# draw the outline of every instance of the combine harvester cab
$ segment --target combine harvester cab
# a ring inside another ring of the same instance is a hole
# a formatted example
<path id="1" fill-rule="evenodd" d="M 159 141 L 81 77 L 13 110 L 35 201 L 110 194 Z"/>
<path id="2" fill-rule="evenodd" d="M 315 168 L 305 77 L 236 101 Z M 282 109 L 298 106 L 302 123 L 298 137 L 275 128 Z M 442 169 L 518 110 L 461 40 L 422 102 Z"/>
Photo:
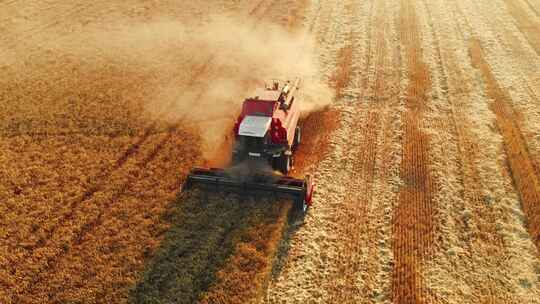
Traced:
<path id="1" fill-rule="evenodd" d="M 260 192 L 272 193 L 279 197 L 292 197 L 299 210 L 305 212 L 311 204 L 314 185 L 312 178 L 308 176 L 304 179 L 297 179 L 287 176 L 292 167 L 294 161 L 293 154 L 300 143 L 301 131 L 298 123 L 300 116 L 300 100 L 295 97 L 300 85 L 300 80 L 296 79 L 293 83 L 289 81 L 284 82 L 274 81 L 263 89 L 259 89 L 255 91 L 254 97 L 245 99 L 239 116 L 233 128 L 235 140 L 232 153 L 232 168 L 225 169 L 209 168 L 194 168 L 187 177 L 186 188 L 195 185 L 209 186 L 216 190 L 234 191 L 248 194 Z M 249 170 L 243 174 L 234 173 L 234 168 L 243 164 L 248 164 Z M 273 174 L 273 170 L 279 171 L 285 175 Z"/>

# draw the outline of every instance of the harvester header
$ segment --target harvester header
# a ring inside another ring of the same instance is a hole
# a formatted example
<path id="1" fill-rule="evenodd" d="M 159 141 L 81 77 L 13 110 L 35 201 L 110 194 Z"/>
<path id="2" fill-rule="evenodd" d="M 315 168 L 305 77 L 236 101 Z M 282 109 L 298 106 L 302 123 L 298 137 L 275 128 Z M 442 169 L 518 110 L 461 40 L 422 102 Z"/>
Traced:
<path id="1" fill-rule="evenodd" d="M 230 169 L 203 168 L 194 168 L 187 177 L 186 186 L 199 185 L 209 186 L 214 189 L 225 190 L 235 190 L 243 193 L 260 191 L 273 193 L 279 196 L 292 196 L 301 210 L 305 211 L 311 203 L 314 185 L 312 178 L 308 176 L 304 179 L 297 179 L 287 176 L 294 163 L 294 154 L 301 141 L 301 130 L 298 124 L 300 113 L 300 101 L 297 95 L 301 82 L 299 78 L 292 82 L 274 80 L 263 88 L 257 89 L 253 96 L 245 99 L 240 113 L 232 130 L 235 141 L 232 153 L 232 161 Z M 248 168 L 243 175 L 231 174 L 231 169 L 244 165 Z M 280 171 L 282 175 L 274 173 L 274 170 Z"/>
<path id="2" fill-rule="evenodd" d="M 265 175 L 257 175 L 246 178 L 237 177 L 228 173 L 225 169 L 215 168 L 193 168 L 190 173 L 184 185 L 184 189 L 190 189 L 194 186 L 198 186 L 208 190 L 233 192 L 243 194 L 248 194 L 252 195 L 260 193 L 273 195 L 279 198 L 283 198 L 292 199 L 299 211 L 305 212 L 311 204 L 314 184 L 312 179 L 309 175 L 304 179 L 297 179 L 287 176 Z"/>

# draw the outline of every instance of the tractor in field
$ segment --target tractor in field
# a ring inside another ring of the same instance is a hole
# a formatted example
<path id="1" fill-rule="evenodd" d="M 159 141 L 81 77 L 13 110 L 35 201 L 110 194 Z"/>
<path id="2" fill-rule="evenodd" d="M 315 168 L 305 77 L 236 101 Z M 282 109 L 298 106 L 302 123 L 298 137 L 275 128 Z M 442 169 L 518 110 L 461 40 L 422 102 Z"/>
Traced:
<path id="1" fill-rule="evenodd" d="M 271 193 L 277 196 L 293 196 L 297 207 L 304 213 L 311 204 L 314 185 L 311 176 L 307 176 L 303 179 L 298 179 L 288 176 L 294 162 L 294 153 L 301 141 L 301 130 L 298 124 L 300 116 L 300 100 L 297 94 L 300 89 L 300 80 L 296 78 L 294 82 L 288 81 L 282 82 L 275 80 L 261 88 L 256 90 L 254 96 L 244 100 L 241 112 L 233 128 L 235 142 L 233 146 L 231 166 L 225 169 L 213 168 L 194 168 L 187 177 L 185 186 L 190 187 L 194 185 L 209 186 L 217 189 L 238 191 L 246 193 L 262 191 Z"/>

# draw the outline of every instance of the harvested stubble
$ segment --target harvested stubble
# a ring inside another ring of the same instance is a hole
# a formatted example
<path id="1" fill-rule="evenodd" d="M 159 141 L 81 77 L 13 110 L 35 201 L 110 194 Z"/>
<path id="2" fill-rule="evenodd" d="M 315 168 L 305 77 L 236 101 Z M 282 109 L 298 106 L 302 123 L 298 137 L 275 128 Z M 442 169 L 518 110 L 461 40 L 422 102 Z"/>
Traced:
<path id="1" fill-rule="evenodd" d="M 484 53 L 480 41 L 474 39 L 469 42 L 470 54 L 474 66 L 479 69 L 486 84 L 486 92 L 488 96 L 492 98 L 493 102 L 491 106 L 492 110 L 495 114 L 497 125 L 504 141 L 506 154 L 514 183 L 520 197 L 522 203 L 522 207 L 527 217 L 529 232 L 538 249 L 540 246 L 540 208 L 538 203 L 540 202 L 540 180 L 535 168 L 534 158 L 532 158 L 525 139 L 518 123 L 517 113 L 511 105 L 511 97 L 500 86 L 491 69 L 489 64 L 484 57 Z"/>
<path id="2" fill-rule="evenodd" d="M 328 107 L 321 110 L 311 113 L 301 122 L 302 134 L 302 144 L 300 145 L 295 153 L 295 170 L 291 173 L 295 174 L 298 172 L 300 176 L 302 176 L 321 161 L 327 152 L 331 149 L 330 144 L 332 131 L 336 129 L 339 125 L 340 119 L 340 114 L 335 108 Z"/>
<path id="3" fill-rule="evenodd" d="M 332 76 L 331 81 L 335 89 L 337 99 L 343 97 L 343 89 L 346 87 L 350 80 L 352 71 L 350 67 L 351 67 L 353 58 L 353 48 L 351 45 L 347 45 L 339 50 L 338 55 L 339 60 L 335 74 Z"/>

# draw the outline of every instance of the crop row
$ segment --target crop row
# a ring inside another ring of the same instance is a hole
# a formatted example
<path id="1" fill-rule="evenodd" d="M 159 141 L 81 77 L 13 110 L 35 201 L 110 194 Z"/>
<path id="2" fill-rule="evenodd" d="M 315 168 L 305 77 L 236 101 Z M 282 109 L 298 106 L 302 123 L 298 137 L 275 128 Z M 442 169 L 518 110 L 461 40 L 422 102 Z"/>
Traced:
<path id="1" fill-rule="evenodd" d="M 501 88 L 484 56 L 481 44 L 478 40 L 470 40 L 470 52 L 473 63 L 481 72 L 486 84 L 486 92 L 489 97 L 493 99 L 492 110 L 495 114 L 497 125 L 504 141 L 505 150 L 515 186 L 522 202 L 522 207 L 528 220 L 528 230 L 537 248 L 540 248 L 540 210 L 539 206 L 540 198 L 540 180 L 539 173 L 535 167 L 535 161 L 529 151 L 527 143 L 517 122 L 519 120 L 517 114 L 510 103 L 511 99 L 505 91 Z"/>
<path id="2" fill-rule="evenodd" d="M 426 288 L 422 273 L 423 266 L 431 253 L 435 228 L 434 224 L 435 210 L 433 199 L 435 189 L 429 167 L 428 147 L 429 140 L 426 134 L 421 130 L 424 113 L 428 99 L 427 94 L 431 85 L 428 67 L 422 61 L 418 23 L 413 5 L 406 1 L 401 1 L 400 38 L 405 46 L 406 66 L 409 76 L 409 82 L 406 93 L 406 110 L 403 114 L 404 127 L 403 148 L 403 157 L 401 165 L 401 177 L 404 183 L 400 191 L 399 200 L 394 212 L 393 227 L 393 249 L 395 260 L 392 287 L 393 299 L 395 303 L 422 303 L 430 300 L 431 295 Z"/>

